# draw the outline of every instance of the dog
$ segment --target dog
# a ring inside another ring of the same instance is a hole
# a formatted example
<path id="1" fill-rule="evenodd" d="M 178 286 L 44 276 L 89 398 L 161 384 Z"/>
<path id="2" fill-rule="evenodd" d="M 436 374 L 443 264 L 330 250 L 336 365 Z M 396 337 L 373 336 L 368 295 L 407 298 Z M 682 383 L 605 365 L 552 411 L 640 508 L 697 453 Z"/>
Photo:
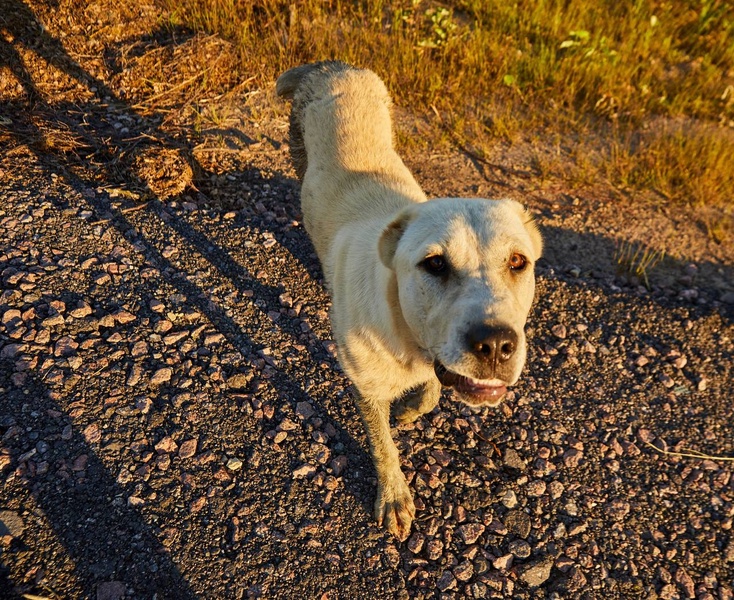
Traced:
<path id="1" fill-rule="evenodd" d="M 304 225 L 316 250 L 332 300 L 331 323 L 340 364 L 358 391 L 356 400 L 367 434 L 378 481 L 374 512 L 377 522 L 402 541 L 409 535 L 415 511 L 412 495 L 400 468 L 398 451 L 390 433 L 390 415 L 406 424 L 435 408 L 443 386 L 452 388 L 461 401 L 473 407 L 496 406 L 519 377 L 527 356 L 524 328 L 535 293 L 534 264 L 542 253 L 542 237 L 528 212 L 514 200 L 444 198 L 429 200 L 394 149 L 391 113 L 392 101 L 383 81 L 372 71 L 330 61 L 297 66 L 283 73 L 276 82 L 276 93 L 292 101 L 289 136 L 292 160 L 301 184 L 301 203 Z"/>

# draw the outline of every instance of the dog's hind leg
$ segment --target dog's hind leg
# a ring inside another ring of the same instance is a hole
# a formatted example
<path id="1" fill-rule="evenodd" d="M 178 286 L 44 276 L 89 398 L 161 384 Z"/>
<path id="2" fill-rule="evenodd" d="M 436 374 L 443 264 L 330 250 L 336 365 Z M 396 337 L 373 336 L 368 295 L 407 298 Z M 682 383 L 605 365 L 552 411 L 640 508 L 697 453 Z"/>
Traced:
<path id="1" fill-rule="evenodd" d="M 435 377 L 415 388 L 411 389 L 393 403 L 392 410 L 394 416 L 398 422 L 404 424 L 412 422 L 418 419 L 421 415 L 426 414 L 433 410 L 438 403 L 441 391 L 441 384 Z"/>

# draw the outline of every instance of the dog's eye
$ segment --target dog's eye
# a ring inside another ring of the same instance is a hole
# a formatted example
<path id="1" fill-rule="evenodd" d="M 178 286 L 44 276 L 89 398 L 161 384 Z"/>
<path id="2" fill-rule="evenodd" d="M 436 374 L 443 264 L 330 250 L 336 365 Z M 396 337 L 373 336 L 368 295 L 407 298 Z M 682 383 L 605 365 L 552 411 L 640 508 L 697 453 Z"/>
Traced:
<path id="1" fill-rule="evenodd" d="M 444 276 L 448 271 L 448 265 L 446 259 L 441 255 L 433 255 L 424 259 L 421 264 L 428 273 L 435 276 Z"/>
<path id="2" fill-rule="evenodd" d="M 526 257 L 521 254 L 517 253 L 513 253 L 509 261 L 509 267 L 511 271 L 519 272 L 524 270 L 527 265 L 527 261 Z"/>

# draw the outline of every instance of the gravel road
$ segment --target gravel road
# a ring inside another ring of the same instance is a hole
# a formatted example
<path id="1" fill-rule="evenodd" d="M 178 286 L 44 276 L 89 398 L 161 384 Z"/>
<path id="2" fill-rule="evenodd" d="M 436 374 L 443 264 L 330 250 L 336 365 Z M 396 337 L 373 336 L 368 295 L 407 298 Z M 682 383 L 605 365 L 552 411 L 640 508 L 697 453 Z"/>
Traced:
<path id="1" fill-rule="evenodd" d="M 99 167 L 99 156 L 70 157 L 59 149 L 24 143 L 30 122 L 19 118 L 21 104 L 0 103 L 0 114 L 13 142 L 0 153 L 0 596 L 111 600 L 225 598 L 646 598 L 734 599 L 734 417 L 734 263 L 717 260 L 669 261 L 666 278 L 648 288 L 614 273 L 614 209 L 564 191 L 540 191 L 526 197 L 547 237 L 547 256 L 538 266 L 537 301 L 529 319 L 529 360 L 523 378 L 499 409 L 470 410 L 444 395 L 438 408 L 414 424 L 393 430 L 419 513 L 411 537 L 402 544 L 376 527 L 371 516 L 376 480 L 348 382 L 339 370 L 328 322 L 329 300 L 298 209 L 298 188 L 288 164 L 284 119 L 257 123 L 267 136 L 256 137 L 255 129 L 227 133 L 246 142 L 236 161 L 222 153 L 219 173 L 208 172 L 169 197 L 133 197 L 124 185 L 134 171 Z M 99 141 L 161 130 L 136 115 L 129 104 L 91 100 L 71 124 Z M 408 160 L 432 195 L 493 191 L 464 156 Z M 160 134 L 157 141 L 172 152 L 181 148 Z M 521 182 L 512 194 L 524 198 Z"/>

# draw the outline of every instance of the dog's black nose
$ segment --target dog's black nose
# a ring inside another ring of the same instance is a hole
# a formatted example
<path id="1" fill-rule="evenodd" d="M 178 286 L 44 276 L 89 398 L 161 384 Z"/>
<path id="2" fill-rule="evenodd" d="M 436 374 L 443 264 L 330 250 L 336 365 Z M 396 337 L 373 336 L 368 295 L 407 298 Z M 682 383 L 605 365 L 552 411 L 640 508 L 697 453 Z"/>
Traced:
<path id="1" fill-rule="evenodd" d="M 517 348 L 518 342 L 517 334 L 512 329 L 505 327 L 491 326 L 482 324 L 469 330 L 466 336 L 467 345 L 470 351 L 482 362 L 492 365 L 497 365 L 506 362 L 511 359 Z"/>

